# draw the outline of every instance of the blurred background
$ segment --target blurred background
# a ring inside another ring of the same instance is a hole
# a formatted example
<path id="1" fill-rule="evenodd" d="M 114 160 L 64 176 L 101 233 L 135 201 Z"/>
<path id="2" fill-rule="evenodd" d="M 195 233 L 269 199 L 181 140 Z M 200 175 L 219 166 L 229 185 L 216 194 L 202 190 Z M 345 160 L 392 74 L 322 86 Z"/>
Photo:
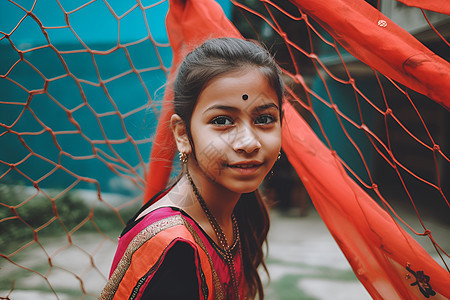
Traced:
<path id="1" fill-rule="evenodd" d="M 0 3 L 0 297 L 12 299 L 96 299 L 107 279 L 118 236 L 126 222 L 142 204 L 146 170 L 172 58 L 164 23 L 169 1 L 95 0 L 15 0 Z M 296 6 L 288 1 L 220 0 L 220 4 L 227 16 L 245 37 L 263 42 L 274 55 L 282 68 L 291 74 L 301 74 L 302 84 L 286 76 L 285 81 L 299 100 L 289 99 L 325 144 L 334 150 L 348 167 L 349 173 L 378 203 L 383 204 L 370 187 L 374 181 L 391 206 L 415 229 L 424 221 L 444 250 L 449 251 L 450 208 L 447 202 L 450 184 L 450 112 L 435 102 L 386 78 L 355 58 L 339 45 L 314 20 L 305 18 Z M 271 179 L 264 182 L 261 189 L 271 206 L 272 228 L 269 237 L 268 266 L 272 278 L 267 283 L 267 299 L 369 299 L 314 208 L 302 183 L 284 154 Z M 450 16 L 406 6 L 394 0 L 368 1 L 440 56 L 449 61 Z M 367 126 L 378 138 L 390 146 L 401 168 L 393 168 L 382 147 L 355 124 Z M 433 256 L 438 256 L 432 245 L 422 237 L 415 236 Z M 352 77 L 358 90 L 335 79 Z M 391 108 L 395 118 L 387 118 L 381 112 Z M 429 148 L 439 144 L 442 156 Z M 292 47 L 279 32 L 283 32 L 296 47 Z M 179 167 L 175 161 L 172 174 L 177 174 Z M 330 106 L 331 102 L 338 106 L 339 115 Z"/>

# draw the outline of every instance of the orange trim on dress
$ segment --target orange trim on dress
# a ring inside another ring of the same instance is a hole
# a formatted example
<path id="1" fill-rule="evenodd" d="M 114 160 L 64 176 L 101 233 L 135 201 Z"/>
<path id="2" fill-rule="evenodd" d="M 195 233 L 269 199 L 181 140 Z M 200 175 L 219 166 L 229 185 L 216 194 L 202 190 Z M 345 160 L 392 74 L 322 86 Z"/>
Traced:
<path id="1" fill-rule="evenodd" d="M 174 241 L 179 240 L 189 241 L 197 250 L 198 256 L 200 260 L 200 266 L 205 277 L 208 288 L 208 300 L 214 300 L 214 291 L 213 276 L 209 259 L 207 254 L 197 242 L 186 226 L 186 222 L 182 216 L 178 215 L 163 219 L 148 226 L 137 235 L 130 244 L 110 278 L 99 299 L 128 299 L 131 295 L 139 280 L 145 276 L 151 268 L 156 267 L 155 272 L 158 267 L 156 264 L 160 263 L 160 258 L 165 254 L 166 250 Z"/>

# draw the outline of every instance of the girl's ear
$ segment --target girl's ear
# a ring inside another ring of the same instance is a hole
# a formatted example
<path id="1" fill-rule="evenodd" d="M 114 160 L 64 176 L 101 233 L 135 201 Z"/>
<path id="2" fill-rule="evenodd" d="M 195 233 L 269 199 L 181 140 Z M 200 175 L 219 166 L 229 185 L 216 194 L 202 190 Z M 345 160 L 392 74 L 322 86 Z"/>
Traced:
<path id="1" fill-rule="evenodd" d="M 192 150 L 191 147 L 187 133 L 185 123 L 178 114 L 173 114 L 170 121 L 170 127 L 174 135 L 175 140 L 179 152 L 182 153 L 190 154 Z"/>

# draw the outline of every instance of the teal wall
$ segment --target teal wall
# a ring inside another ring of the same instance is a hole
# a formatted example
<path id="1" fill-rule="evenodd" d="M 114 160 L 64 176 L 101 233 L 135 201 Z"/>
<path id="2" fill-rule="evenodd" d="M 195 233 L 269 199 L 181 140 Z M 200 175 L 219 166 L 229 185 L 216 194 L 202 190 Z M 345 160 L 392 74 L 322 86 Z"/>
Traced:
<path id="1" fill-rule="evenodd" d="M 361 179 L 370 184 L 367 171 L 360 154 L 352 143 L 352 139 L 361 151 L 361 152 L 369 170 L 372 171 L 373 151 L 373 146 L 364 131 L 357 128 L 342 117 L 338 117 L 332 109 L 316 99 L 313 102 L 313 108 L 332 147 L 343 160 Z M 328 103 L 332 103 L 326 90 L 325 84 L 332 96 L 332 101 L 344 115 L 351 119 L 356 125 L 365 124 L 369 128 L 373 128 L 375 114 L 373 110 L 361 96 L 356 96 L 354 90 L 350 84 L 343 84 L 333 79 L 325 79 L 325 83 L 318 75 L 313 79 L 313 90 L 324 100 Z M 370 100 L 376 97 L 376 89 L 373 85 L 375 81 L 358 77 L 357 86 Z M 312 119 L 312 126 L 315 132 L 328 147 L 328 144 L 317 122 Z M 361 118 L 357 98 L 362 112 L 362 120 Z M 351 140 L 347 137 L 350 136 Z"/>
<path id="2" fill-rule="evenodd" d="M 30 183 L 27 176 L 36 181 L 56 168 L 45 159 L 57 162 L 79 176 L 94 178 L 99 181 L 103 191 L 128 193 L 135 188 L 117 180 L 117 176 L 110 170 L 105 162 L 114 162 L 115 151 L 131 166 L 139 164 L 139 154 L 146 161 L 150 153 L 151 143 L 147 141 L 153 135 L 167 75 L 160 67 L 160 59 L 165 67 L 170 67 L 172 56 L 164 23 L 169 1 L 153 6 L 160 1 L 141 1 L 146 8 L 145 15 L 139 7 L 132 9 L 136 2 L 131 0 L 108 0 L 109 7 L 99 0 L 83 7 L 87 0 L 60 0 L 61 8 L 56 0 L 38 0 L 33 9 L 34 0 L 14 1 L 22 7 L 3 0 L 0 5 L 0 115 L 0 159 L 0 183 Z M 63 170 L 56 170 L 51 176 L 39 182 L 39 186 L 65 188 L 77 179 Z M 138 145 L 138 152 L 131 143 L 125 141 L 109 146 L 100 143 L 96 144 L 97 152 L 105 161 L 89 157 L 95 152 L 88 140 L 125 139 L 127 134 L 137 141 L 146 141 Z M 120 113 L 125 114 L 148 103 L 150 98 L 154 106 L 123 118 L 124 128 L 118 114 L 102 114 L 115 111 L 115 104 Z M 231 14 L 231 2 L 219 1 L 228 16 Z M 44 89 L 46 80 L 47 79 L 46 93 L 33 95 L 28 91 Z M 138 70 L 144 85 L 135 72 L 123 75 L 133 67 Z M 69 133 L 78 130 L 74 124 L 78 124 L 85 136 Z M 122 44 L 137 43 L 116 50 L 117 40 Z M 156 47 L 146 38 L 149 34 L 157 42 Z M 69 121 L 67 110 L 72 110 L 73 123 Z M 21 61 L 18 51 L 23 51 L 23 57 L 28 63 Z M 7 164 L 19 163 L 16 169 L 11 169 Z M 41 27 L 43 26 L 52 46 L 51 48 Z M 94 187 L 90 184 L 80 183 L 79 187 Z M 47 131 L 46 127 L 57 133 L 54 137 Z M 31 156 L 24 143 L 36 154 Z M 99 78 L 106 82 L 103 87 L 99 85 Z M 57 146 L 70 155 L 61 154 Z M 68 13 L 69 29 L 64 11 Z M 32 10 L 32 15 L 27 15 L 26 10 Z M 127 169 L 125 164 L 117 163 Z M 25 108 L 27 101 L 30 109 Z"/>

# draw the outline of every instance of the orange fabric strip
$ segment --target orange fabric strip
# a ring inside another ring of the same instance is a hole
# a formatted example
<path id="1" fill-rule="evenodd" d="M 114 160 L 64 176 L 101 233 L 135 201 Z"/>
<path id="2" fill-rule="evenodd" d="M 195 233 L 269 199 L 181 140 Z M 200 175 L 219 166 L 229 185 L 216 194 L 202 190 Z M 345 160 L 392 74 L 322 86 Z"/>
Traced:
<path id="1" fill-rule="evenodd" d="M 128 299 L 137 283 L 149 270 L 158 260 L 168 246 L 173 242 L 176 237 L 184 239 L 191 242 L 197 249 L 199 254 L 201 266 L 206 278 L 209 289 L 208 299 L 214 299 L 214 293 L 212 273 L 207 254 L 196 243 L 190 232 L 182 225 L 177 225 L 160 232 L 144 244 L 133 254 L 131 264 L 121 281 L 113 299 Z"/>
<path id="2" fill-rule="evenodd" d="M 173 61 L 164 98 L 162 113 L 159 120 L 154 141 L 152 146 L 146 189 L 144 196 L 144 203 L 148 201 L 155 194 L 166 187 L 171 172 L 173 159 L 176 152 L 176 146 L 171 132 L 168 125 L 173 111 L 173 98 L 172 89 L 178 67 L 185 55 L 199 45 L 208 38 L 219 37 L 242 37 L 234 26 L 226 17 L 221 7 L 217 2 L 209 0 L 197 0 L 193 1 L 173 0 L 169 0 L 169 11 L 166 20 L 166 26 L 170 43 L 173 53 Z"/>
<path id="3" fill-rule="evenodd" d="M 450 87 L 450 63 L 436 55 L 405 30 L 393 22 L 372 6 L 363 0 L 293 0 L 297 7 L 321 24 L 342 46 L 354 56 L 372 68 L 410 88 L 429 97 L 437 102 L 450 109 L 450 98 L 448 94 Z"/>
<path id="4" fill-rule="evenodd" d="M 385 211 L 350 178 L 336 157 L 334 152 L 330 151 L 319 139 L 289 103 L 285 103 L 282 136 L 282 146 L 286 153 L 289 160 L 302 180 L 316 208 L 333 236 L 351 265 L 356 275 L 374 299 L 424 299 L 417 285 L 412 285 L 415 281 L 414 275 L 407 270 L 407 266 L 414 271 L 423 271 L 425 275 L 430 276 L 429 284 L 437 294 L 433 299 L 445 299 L 450 298 L 450 274 L 432 259 L 426 251 L 407 233 L 401 228 L 389 214 Z"/>
<path id="5" fill-rule="evenodd" d="M 450 15 L 450 4 L 448 0 L 434 0 L 430 1 L 418 0 L 398 0 L 396 1 L 401 2 L 405 4 L 405 5 L 412 6 L 420 8 L 437 12 L 445 14 Z"/>
<path id="6" fill-rule="evenodd" d="M 306 123 L 289 104 L 286 104 L 283 128 L 283 147 L 290 161 L 301 178 L 322 218 L 352 266 L 355 273 L 374 299 L 423 299 L 414 272 L 422 271 L 430 277 L 429 284 L 437 294 L 432 299 L 450 299 L 450 274 L 441 267 L 382 209 L 349 177 L 332 152 L 322 144 Z M 448 63 L 435 55 L 408 33 L 389 20 L 378 11 L 363 1 L 326 0 L 293 0 L 298 6 L 324 26 L 352 54 L 373 68 L 415 90 L 425 94 L 450 108 L 450 99 L 446 96 L 450 86 L 450 68 Z M 219 35 L 236 37 L 240 36 L 225 18 L 215 2 L 206 0 L 190 1 L 173 0 L 167 19 L 167 26 L 174 52 L 174 71 L 181 58 L 186 45 L 195 46 L 206 38 Z M 149 171 L 148 181 L 152 182 L 154 178 L 160 177 L 161 186 L 154 190 L 160 190 L 164 188 L 168 178 L 167 172 L 161 172 L 162 165 Z M 155 153 L 170 144 L 156 143 Z M 170 169 L 172 156 L 166 162 L 166 167 Z M 162 119 L 158 127 L 165 126 L 167 120 Z"/>

